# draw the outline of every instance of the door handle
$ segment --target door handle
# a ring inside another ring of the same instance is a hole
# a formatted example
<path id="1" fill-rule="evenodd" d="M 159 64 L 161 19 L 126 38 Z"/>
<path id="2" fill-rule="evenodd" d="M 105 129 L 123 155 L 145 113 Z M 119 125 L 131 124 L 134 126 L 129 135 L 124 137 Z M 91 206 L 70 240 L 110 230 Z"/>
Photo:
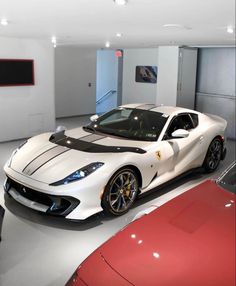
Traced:
<path id="1" fill-rule="evenodd" d="M 199 142 L 202 142 L 204 138 L 204 136 L 200 136 L 199 140 L 201 141 Z"/>

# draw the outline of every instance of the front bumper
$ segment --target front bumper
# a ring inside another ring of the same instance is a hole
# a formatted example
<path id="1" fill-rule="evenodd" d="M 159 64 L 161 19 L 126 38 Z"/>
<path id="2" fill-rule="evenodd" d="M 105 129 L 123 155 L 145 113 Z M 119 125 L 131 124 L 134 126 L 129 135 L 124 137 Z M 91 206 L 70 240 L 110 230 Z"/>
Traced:
<path id="1" fill-rule="evenodd" d="M 77 182 L 66 185 L 58 186 L 51 186 L 45 183 L 36 180 L 22 174 L 5 165 L 4 170 L 8 179 L 5 181 L 5 189 L 8 194 L 20 203 L 32 209 L 52 215 L 58 215 L 70 220 L 83 220 L 93 215 L 94 214 L 102 211 L 100 195 L 103 190 L 106 183 L 104 183 L 107 179 L 104 172 L 100 175 L 93 178 L 93 174 L 77 183 Z"/>
<path id="2" fill-rule="evenodd" d="M 4 184 L 4 190 L 12 197 L 18 202 L 28 207 L 38 211 L 53 215 L 65 217 L 75 209 L 80 203 L 80 201 L 72 197 L 68 196 L 61 196 L 51 195 L 39 192 L 25 186 L 19 183 L 8 177 L 7 178 Z"/>

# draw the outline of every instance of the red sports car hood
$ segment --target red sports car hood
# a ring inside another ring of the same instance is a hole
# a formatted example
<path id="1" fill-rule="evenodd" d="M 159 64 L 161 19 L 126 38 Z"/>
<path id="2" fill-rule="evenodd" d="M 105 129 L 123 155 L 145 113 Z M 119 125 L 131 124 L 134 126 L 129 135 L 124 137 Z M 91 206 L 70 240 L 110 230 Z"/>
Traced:
<path id="1" fill-rule="evenodd" d="M 110 266 L 98 250 L 95 253 L 86 260 L 83 263 L 77 270 L 70 280 L 66 285 L 67 286 L 124 286 L 132 286 L 133 284 L 129 282 L 126 278 L 121 276 L 115 269 Z"/>
<path id="2" fill-rule="evenodd" d="M 86 261 L 88 268 L 94 263 L 91 260 L 94 255 L 106 264 L 105 269 L 113 270 L 116 275 L 118 274 L 135 286 L 178 285 L 184 286 L 203 285 L 235 285 L 235 195 L 220 188 L 212 181 L 208 181 L 176 198 L 149 214 L 131 224 L 102 246 Z M 90 284 L 93 285 L 107 285 L 109 284 L 99 284 L 99 277 L 102 269 L 95 271 L 96 267 L 95 263 L 93 269 L 93 275 L 97 276 L 98 284 Z M 81 273 L 83 278 L 86 283 L 86 276 Z M 114 283 L 109 285 L 124 285 L 122 284 L 116 284 L 114 279 Z"/>

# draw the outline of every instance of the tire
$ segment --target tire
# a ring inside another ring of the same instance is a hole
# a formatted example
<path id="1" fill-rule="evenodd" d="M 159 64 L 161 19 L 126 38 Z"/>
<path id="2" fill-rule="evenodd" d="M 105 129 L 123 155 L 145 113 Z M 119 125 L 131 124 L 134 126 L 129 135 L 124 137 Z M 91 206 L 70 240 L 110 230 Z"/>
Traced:
<path id="1" fill-rule="evenodd" d="M 220 162 L 222 155 L 222 143 L 220 139 L 215 137 L 209 146 L 206 156 L 204 160 L 203 167 L 205 170 L 205 172 L 210 173 L 216 170 Z"/>
<path id="2" fill-rule="evenodd" d="M 138 185 L 138 179 L 137 175 L 133 169 L 127 168 L 122 168 L 113 175 L 106 186 L 102 199 L 101 205 L 104 210 L 104 212 L 110 215 L 117 216 L 123 215 L 125 213 L 130 209 L 134 202 L 137 196 L 139 188 Z"/>

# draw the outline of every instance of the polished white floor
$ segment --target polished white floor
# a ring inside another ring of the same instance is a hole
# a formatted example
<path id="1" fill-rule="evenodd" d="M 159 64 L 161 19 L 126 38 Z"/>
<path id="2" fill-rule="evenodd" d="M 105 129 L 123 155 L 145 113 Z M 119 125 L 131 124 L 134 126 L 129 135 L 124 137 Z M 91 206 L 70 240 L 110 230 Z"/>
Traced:
<path id="1" fill-rule="evenodd" d="M 235 159 L 235 141 L 227 141 L 228 152 L 225 161 L 221 163 L 218 171 L 210 176 L 204 175 L 199 172 L 191 174 L 176 181 L 163 189 L 155 190 L 147 196 L 137 201 L 131 211 L 122 217 L 114 218 L 107 218 L 102 213 L 94 216 L 83 222 L 72 222 L 57 218 L 49 217 L 28 209 L 23 206 L 4 196 L 4 192 L 2 187 L 5 177 L 2 169 L 5 162 L 15 148 L 19 145 L 22 140 L 4 143 L 0 143 L 0 204 L 6 209 L 2 233 L 2 241 L 0 244 L 0 286 L 57 286 L 64 285 L 67 280 L 78 265 L 95 249 L 120 229 L 130 222 L 137 213 L 151 205 L 160 205 L 193 186 L 206 179 L 211 177 L 216 178 L 224 169 L 227 165 Z M 70 128 L 84 124 L 89 121 L 87 117 L 74 118 L 58 120 L 57 124 Z"/>

